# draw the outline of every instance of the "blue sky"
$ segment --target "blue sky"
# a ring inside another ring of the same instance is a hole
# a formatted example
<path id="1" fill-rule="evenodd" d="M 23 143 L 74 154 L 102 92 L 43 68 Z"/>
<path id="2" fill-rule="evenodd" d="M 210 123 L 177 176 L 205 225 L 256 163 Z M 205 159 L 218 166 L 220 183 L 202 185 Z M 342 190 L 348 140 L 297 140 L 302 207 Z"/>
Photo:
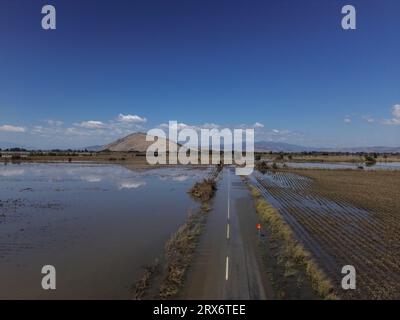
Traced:
<path id="1" fill-rule="evenodd" d="M 255 126 L 258 139 L 279 141 L 310 146 L 370 146 L 375 145 L 400 146 L 400 18 L 400 0 L 356 0 L 344 1 L 324 0 L 224 1 L 220 0 L 106 1 L 49 0 L 45 1 L 1 0 L 0 8 L 0 141 L 38 147 L 78 147 L 109 142 L 132 131 L 144 131 L 172 120 L 193 126 Z M 53 4 L 57 11 L 57 30 L 47 32 L 41 28 L 41 9 L 44 4 Z M 344 31 L 341 27 L 341 7 L 347 4 L 355 5 L 357 12 L 357 30 Z"/>

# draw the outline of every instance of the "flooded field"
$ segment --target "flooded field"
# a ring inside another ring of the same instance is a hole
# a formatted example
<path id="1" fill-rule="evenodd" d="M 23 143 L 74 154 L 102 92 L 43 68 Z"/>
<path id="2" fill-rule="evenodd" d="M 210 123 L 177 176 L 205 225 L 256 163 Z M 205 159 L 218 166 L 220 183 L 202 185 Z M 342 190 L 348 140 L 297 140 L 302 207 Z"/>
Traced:
<path id="1" fill-rule="evenodd" d="M 354 163 L 342 162 L 335 163 L 323 162 L 289 162 L 285 164 L 290 168 L 318 169 L 358 169 L 359 164 Z M 377 162 L 376 164 L 368 166 L 363 164 L 363 170 L 400 170 L 400 162 Z"/>
<path id="2" fill-rule="evenodd" d="M 277 172 L 269 171 L 263 175 L 257 171 L 252 178 L 253 183 L 273 206 L 277 208 L 294 232 L 299 241 L 309 250 L 326 273 L 332 279 L 338 293 L 343 298 L 391 299 L 400 298 L 400 271 L 399 218 L 397 212 L 387 213 L 369 211 L 353 205 L 345 201 L 328 199 L 309 187 L 314 182 L 306 177 L 287 172 Z M 342 275 L 341 270 L 344 265 L 353 265 L 357 272 L 357 289 L 344 292 L 340 287 Z"/>
<path id="3" fill-rule="evenodd" d="M 198 207 L 187 192 L 194 182 L 207 175 L 208 170 L 197 169 L 171 168 L 134 171 L 115 165 L 71 164 L 9 164 L 0 166 L 0 299 L 21 298 L 128 299 L 132 297 L 131 286 L 142 274 L 144 265 L 151 264 L 162 255 L 165 243 L 169 237 L 185 220 L 190 210 Z M 54 265 L 57 272 L 57 290 L 45 291 L 41 289 L 41 267 L 48 264 Z"/>

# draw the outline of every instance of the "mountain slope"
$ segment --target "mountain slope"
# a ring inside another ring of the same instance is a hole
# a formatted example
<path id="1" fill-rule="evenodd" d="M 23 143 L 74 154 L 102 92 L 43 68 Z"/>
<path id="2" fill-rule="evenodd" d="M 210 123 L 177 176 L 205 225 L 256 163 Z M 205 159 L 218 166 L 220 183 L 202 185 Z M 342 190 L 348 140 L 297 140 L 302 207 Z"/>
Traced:
<path id="1" fill-rule="evenodd" d="M 129 135 L 125 137 L 119 139 L 111 143 L 106 145 L 102 148 L 103 150 L 118 151 L 120 152 L 127 151 L 146 152 L 147 148 L 155 142 L 150 141 L 146 141 L 146 133 L 137 132 Z M 177 150 L 179 150 L 179 144 L 170 141 L 168 139 L 158 138 L 160 143 L 165 146 L 166 150 L 169 150 L 169 142 L 170 142 L 177 147 Z"/>

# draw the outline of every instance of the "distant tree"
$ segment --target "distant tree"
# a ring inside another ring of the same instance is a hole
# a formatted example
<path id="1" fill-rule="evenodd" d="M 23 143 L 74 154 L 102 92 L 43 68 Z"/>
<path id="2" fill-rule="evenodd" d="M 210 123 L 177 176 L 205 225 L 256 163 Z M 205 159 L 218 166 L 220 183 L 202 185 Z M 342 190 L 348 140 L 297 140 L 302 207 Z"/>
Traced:
<path id="1" fill-rule="evenodd" d="M 365 158 L 365 163 L 368 165 L 374 165 L 376 163 L 376 159 L 375 158 L 368 155 L 367 155 L 363 158 Z"/>

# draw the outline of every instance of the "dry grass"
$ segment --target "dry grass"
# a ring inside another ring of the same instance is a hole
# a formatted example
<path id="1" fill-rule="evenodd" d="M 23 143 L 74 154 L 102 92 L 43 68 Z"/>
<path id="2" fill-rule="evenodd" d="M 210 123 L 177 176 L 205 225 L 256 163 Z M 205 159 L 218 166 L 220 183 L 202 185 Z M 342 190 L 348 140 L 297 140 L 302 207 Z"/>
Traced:
<path id="1" fill-rule="evenodd" d="M 201 182 L 197 182 L 190 190 L 191 195 L 196 198 L 199 199 L 204 202 L 210 200 L 213 196 L 215 192 L 216 188 L 216 184 L 215 179 L 205 179 Z"/>
<path id="2" fill-rule="evenodd" d="M 160 266 L 158 261 L 156 261 L 154 265 L 148 266 L 145 267 L 145 270 L 143 275 L 141 279 L 138 281 L 136 283 L 133 287 L 135 291 L 134 296 L 134 300 L 139 300 L 143 299 L 149 287 L 150 287 L 151 281 L 154 275 L 159 272 L 159 268 Z"/>
<path id="3" fill-rule="evenodd" d="M 159 296 L 161 299 L 165 299 L 173 297 L 177 295 L 184 282 L 186 271 L 190 264 L 201 233 L 205 222 L 205 214 L 201 211 L 190 215 L 185 224 L 181 226 L 178 230 L 168 241 L 165 247 L 166 251 L 166 276 L 161 284 Z"/>
<path id="4" fill-rule="evenodd" d="M 312 288 L 318 296 L 324 299 L 335 299 L 337 298 L 333 291 L 333 287 L 330 281 L 312 258 L 310 253 L 296 240 L 292 230 L 276 209 L 269 204 L 262 196 L 258 189 L 253 186 L 249 186 L 255 201 L 256 210 L 264 224 L 267 224 L 271 231 L 273 236 L 279 238 L 283 244 L 283 250 L 280 259 L 285 262 L 286 269 L 285 272 L 286 276 L 290 276 L 294 274 L 293 266 L 296 265 L 301 266 L 305 271 L 311 282 Z"/>
<path id="5" fill-rule="evenodd" d="M 161 272 L 162 279 L 159 285 L 159 292 L 153 295 L 159 299 L 170 299 L 177 296 L 185 280 L 186 272 L 192 261 L 194 253 L 196 248 L 206 220 L 207 214 L 211 209 L 210 200 L 214 195 L 216 188 L 216 180 L 222 168 L 218 166 L 215 171 L 211 173 L 210 178 L 205 179 L 201 182 L 197 182 L 191 189 L 190 192 L 193 196 L 202 200 L 201 206 L 195 213 L 191 213 L 184 224 L 170 237 L 165 246 L 164 268 Z M 154 273 L 151 268 L 147 268 L 142 278 L 136 284 L 136 290 L 135 299 L 141 299 L 145 297 L 151 284 L 152 276 Z"/>

